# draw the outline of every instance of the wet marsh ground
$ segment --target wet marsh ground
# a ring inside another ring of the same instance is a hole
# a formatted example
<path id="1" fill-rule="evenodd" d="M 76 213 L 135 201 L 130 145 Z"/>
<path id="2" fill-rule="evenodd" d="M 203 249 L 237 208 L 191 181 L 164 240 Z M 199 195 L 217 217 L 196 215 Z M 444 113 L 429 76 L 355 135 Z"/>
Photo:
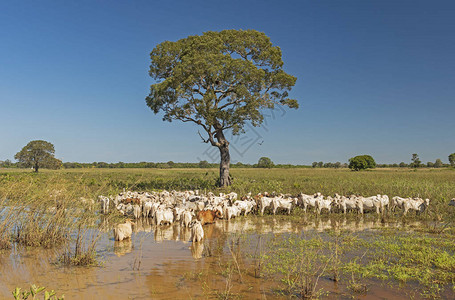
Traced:
<path id="1" fill-rule="evenodd" d="M 295 194 L 321 192 L 326 195 L 358 193 L 367 196 L 379 193 L 394 196 L 431 198 L 430 209 L 422 215 L 410 214 L 404 218 L 398 211 L 379 217 L 372 213 L 361 216 L 351 213 L 344 217 L 341 213 L 319 216 L 296 209 L 289 215 L 248 216 L 229 221 L 219 220 L 214 224 L 204 226 L 206 237 L 202 243 L 189 243 L 191 233 L 178 225 L 156 227 L 147 220 L 137 220 L 132 239 L 121 242 L 114 242 L 111 227 L 123 218 L 117 215 L 99 216 L 98 205 L 88 201 L 100 195 L 114 195 L 123 189 L 135 190 L 172 189 L 198 189 L 215 192 L 226 191 L 212 187 L 218 170 L 183 169 L 179 170 L 98 170 L 48 171 L 38 174 L 14 170 L 0 170 L 0 239 L 4 245 L 0 251 L 0 298 L 11 298 L 11 292 L 16 287 L 26 288 L 33 283 L 56 291 L 58 295 L 65 294 L 65 299 L 182 299 L 270 299 L 281 298 L 392 299 L 455 298 L 455 208 L 446 205 L 455 194 L 455 170 L 376 170 L 369 172 L 351 172 L 347 170 L 305 169 L 233 169 L 234 186 L 226 190 L 244 194 L 248 192 L 273 191 Z"/>

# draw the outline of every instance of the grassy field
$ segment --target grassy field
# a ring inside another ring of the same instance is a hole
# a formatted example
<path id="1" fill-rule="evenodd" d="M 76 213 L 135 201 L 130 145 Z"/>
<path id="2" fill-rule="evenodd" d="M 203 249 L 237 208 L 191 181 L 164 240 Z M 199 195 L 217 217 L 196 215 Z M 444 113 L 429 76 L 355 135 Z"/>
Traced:
<path id="1" fill-rule="evenodd" d="M 411 196 L 427 197 L 439 201 L 445 201 L 455 197 L 455 169 L 381 169 L 359 172 L 353 172 L 347 169 L 253 169 L 246 169 L 231 169 L 231 175 L 234 180 L 233 186 L 226 189 L 241 194 L 271 191 L 295 194 L 302 192 L 309 194 L 319 192 L 328 195 L 336 193 L 347 195 L 351 194 L 372 195 L 380 193 L 392 196 L 399 195 L 404 197 Z M 10 180 L 15 181 L 19 180 L 25 183 L 45 183 L 50 186 L 67 181 L 67 185 L 79 188 L 106 191 L 126 189 L 138 190 L 177 189 L 175 190 L 194 189 L 213 191 L 223 191 L 215 186 L 218 176 L 218 169 L 91 169 L 43 170 L 36 175 L 28 170 L 6 169 L 0 169 L 0 183 L 4 184 Z"/>
<path id="2" fill-rule="evenodd" d="M 89 169 L 45 170 L 37 174 L 28 170 L 0 169 L 0 201 L 8 201 L 15 206 L 54 207 L 60 205 L 67 207 L 79 207 L 84 206 L 80 199 L 96 200 L 99 195 L 115 195 L 124 189 L 136 191 L 199 189 L 203 192 L 211 191 L 216 193 L 235 191 L 241 196 L 251 192 L 255 194 L 263 191 L 296 194 L 303 192 L 309 194 L 320 192 L 326 196 L 336 194 L 347 195 L 356 194 L 366 196 L 386 193 L 390 198 L 394 196 L 430 198 L 430 208 L 425 215 L 427 219 L 437 221 L 452 220 L 454 217 L 446 202 L 455 197 L 455 169 L 381 169 L 359 172 L 353 172 L 347 169 L 249 169 L 234 169 L 230 172 L 234 180 L 231 187 L 220 189 L 215 186 L 218 176 L 218 169 Z M 1 219 L 5 219 L 5 210 Z"/>
<path id="3" fill-rule="evenodd" d="M 225 189 L 220 189 L 215 186 L 218 176 L 218 169 L 75 169 L 51 171 L 46 169 L 36 175 L 28 170 L 0 169 L 0 197 L 18 198 L 23 197 L 33 198 L 37 196 L 42 196 L 44 190 L 63 190 L 68 193 L 68 197 L 95 197 L 101 194 L 105 195 L 117 193 L 123 189 L 141 191 L 160 190 L 164 189 L 171 190 L 199 189 L 203 191 L 221 192 L 226 191 L 236 191 L 240 196 L 252 191 L 253 194 L 264 191 L 297 194 L 302 192 L 308 194 L 319 192 L 325 195 L 332 195 L 336 193 L 343 195 L 358 194 L 366 196 L 381 194 L 392 196 L 430 198 L 433 204 L 443 203 L 455 197 L 455 170 L 449 169 L 382 169 L 359 172 L 353 172 L 347 169 L 231 169 L 231 175 L 234 180 L 233 186 Z"/>
<path id="4" fill-rule="evenodd" d="M 395 229 L 372 231 L 357 235 L 343 231 L 330 231 L 310 237 L 306 234 L 276 235 L 276 239 L 254 258 L 253 265 L 236 266 L 233 272 L 245 277 L 258 262 L 261 268 L 258 272 L 281 286 L 280 290 L 286 295 L 303 295 L 302 289 L 310 290 L 311 297 L 315 298 L 318 274 L 341 279 L 346 288 L 354 293 L 366 291 L 363 283 L 373 279 L 400 285 L 407 282 L 416 282 L 421 289 L 418 294 L 427 298 L 438 298 L 455 293 L 455 262 L 453 242 L 455 234 L 454 209 L 446 204 L 455 196 L 455 169 L 378 169 L 369 171 L 355 172 L 345 169 L 249 169 L 232 169 L 233 186 L 223 189 L 215 187 L 218 176 L 218 169 L 91 169 L 43 170 L 36 174 L 28 170 L 0 169 L 0 251 L 11 248 L 15 244 L 29 247 L 66 248 L 59 262 L 68 265 L 97 265 L 96 244 L 101 233 L 87 235 L 91 228 L 99 225 L 98 205 L 95 201 L 99 195 L 115 195 L 124 189 L 136 191 L 199 189 L 203 192 L 211 191 L 216 193 L 234 191 L 241 195 L 266 191 L 292 194 L 320 192 L 327 196 L 337 193 L 343 195 L 357 194 L 367 196 L 382 194 L 392 196 L 431 198 L 429 209 L 421 215 L 410 214 L 404 218 L 399 212 L 389 214 L 378 223 L 419 221 L 422 225 L 410 232 Z M 298 224 L 307 222 L 303 210 L 295 209 L 290 216 L 282 215 L 276 217 Z M 343 216 L 335 214 L 321 218 L 331 218 L 334 224 L 342 221 Z M 239 254 L 239 259 L 247 261 L 247 250 Z M 319 218 L 311 214 L 309 221 L 319 222 Z M 373 220 L 378 219 L 374 213 L 364 217 Z M 119 214 L 114 213 L 104 218 L 120 218 Z M 300 281 L 283 281 L 283 278 L 296 278 Z M 359 215 L 351 214 L 347 218 L 360 219 Z M 230 263 L 230 267 L 238 263 L 236 258 Z M 295 262 L 295 258 L 306 258 Z"/>

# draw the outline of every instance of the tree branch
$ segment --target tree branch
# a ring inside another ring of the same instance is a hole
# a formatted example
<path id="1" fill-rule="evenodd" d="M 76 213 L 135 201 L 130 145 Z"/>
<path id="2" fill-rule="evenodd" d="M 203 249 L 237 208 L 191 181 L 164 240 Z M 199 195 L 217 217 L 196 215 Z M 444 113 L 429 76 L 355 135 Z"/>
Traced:
<path id="1" fill-rule="evenodd" d="M 211 140 L 207 139 L 204 139 L 200 133 L 199 129 L 198 132 L 198 133 L 204 143 L 207 143 Z"/>
<path id="2" fill-rule="evenodd" d="M 229 102 L 219 107 L 219 110 L 221 110 L 231 105 L 234 105 L 239 104 L 243 101 L 240 99 L 238 99 L 232 102 Z"/>
<path id="3" fill-rule="evenodd" d="M 198 132 L 198 133 L 203 141 L 206 143 L 210 142 L 212 146 L 220 147 L 220 143 L 216 142 L 213 137 L 214 133 L 212 133 L 211 128 L 211 126 L 206 124 L 203 124 L 201 120 L 196 120 L 190 117 L 184 116 L 175 116 L 175 118 L 182 121 L 183 122 L 193 122 L 200 126 L 207 132 L 209 137 L 206 139 L 203 138 L 199 131 Z"/>

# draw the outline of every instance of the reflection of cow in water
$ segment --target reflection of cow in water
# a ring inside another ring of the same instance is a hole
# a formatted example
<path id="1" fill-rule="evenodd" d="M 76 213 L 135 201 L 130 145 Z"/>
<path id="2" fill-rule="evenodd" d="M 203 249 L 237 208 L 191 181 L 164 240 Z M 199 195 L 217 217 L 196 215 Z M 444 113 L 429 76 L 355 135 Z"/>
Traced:
<path id="1" fill-rule="evenodd" d="M 188 228 L 184 227 L 180 227 L 180 241 L 181 239 L 184 243 L 189 241 L 191 238 L 191 230 Z"/>
<path id="2" fill-rule="evenodd" d="M 194 259 L 198 259 L 202 258 L 203 254 L 204 247 L 204 243 L 192 243 L 190 247 L 191 253 Z"/>
<path id="3" fill-rule="evenodd" d="M 164 240 L 173 240 L 177 233 L 177 238 L 178 236 L 178 231 L 176 230 L 174 230 L 174 226 L 170 225 L 172 226 L 155 226 L 155 230 L 154 235 L 156 243 L 157 242 L 161 242 Z"/>
<path id="4" fill-rule="evenodd" d="M 114 244 L 114 253 L 119 257 L 131 252 L 133 248 L 131 239 L 126 239 L 122 241 L 115 241 Z"/>
<path id="5" fill-rule="evenodd" d="M 152 226 L 150 220 L 151 219 L 145 218 L 141 219 L 139 219 L 136 221 L 136 225 L 133 229 L 135 233 L 140 232 L 151 232 L 152 228 Z"/>

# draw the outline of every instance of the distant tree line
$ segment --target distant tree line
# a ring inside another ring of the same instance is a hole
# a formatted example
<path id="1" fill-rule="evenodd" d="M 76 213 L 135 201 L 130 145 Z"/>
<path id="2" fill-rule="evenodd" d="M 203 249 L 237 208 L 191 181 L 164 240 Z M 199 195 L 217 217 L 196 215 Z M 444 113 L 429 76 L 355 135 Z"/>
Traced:
<path id="1" fill-rule="evenodd" d="M 13 162 L 7 158 L 5 161 L 0 160 L 0 168 L 32 168 L 36 171 L 40 168 L 54 169 L 95 168 L 156 168 L 160 169 L 181 168 L 219 168 L 219 163 L 210 163 L 205 160 L 195 163 L 186 163 L 169 161 L 167 162 L 119 162 L 115 163 L 99 162 L 86 163 L 74 162 L 64 162 L 54 157 L 54 150 L 53 145 L 45 141 L 32 141 L 14 156 L 18 162 Z M 311 166 L 304 165 L 284 164 L 274 164 L 270 158 L 266 157 L 261 157 L 256 164 L 251 164 L 239 162 L 230 165 L 233 168 L 307 168 L 311 167 L 316 168 L 349 168 L 356 171 L 365 169 L 374 168 L 430 168 L 455 167 L 455 153 L 448 155 L 449 164 L 444 164 L 441 159 L 437 159 L 433 162 L 422 163 L 419 158 L 418 154 L 412 154 L 411 163 L 376 164 L 373 158 L 369 155 L 360 155 L 349 159 L 349 164 L 338 162 L 313 162 Z"/>
<path id="2" fill-rule="evenodd" d="M 333 163 L 331 162 L 327 162 L 325 163 L 321 161 L 322 162 L 313 162 L 312 165 L 313 168 L 347 168 L 348 166 L 348 164 L 346 163 L 337 162 Z"/>
<path id="3" fill-rule="evenodd" d="M 195 163 L 185 163 L 168 161 L 170 162 L 139 162 L 135 163 L 127 162 L 119 162 L 115 163 L 99 162 L 84 163 L 74 162 L 64 162 L 53 167 L 55 169 L 98 168 L 155 168 L 159 169 L 182 168 L 218 168 L 220 163 L 210 163 L 206 161 L 202 161 Z M 311 166 L 305 165 L 283 164 L 274 164 L 270 166 L 264 165 L 238 162 L 231 165 L 232 168 L 311 168 L 348 168 L 348 163 L 334 162 L 313 162 Z M 401 163 L 381 164 L 376 164 L 376 168 L 414 168 L 416 164 L 402 162 Z M 452 166 L 449 164 L 444 164 L 439 158 L 434 162 L 420 163 L 416 168 L 439 168 Z M 3 161 L 0 159 L 0 168 L 24 168 L 25 166 L 7 159 Z"/>
<path id="4" fill-rule="evenodd" d="M 99 162 L 84 163 L 76 162 L 64 162 L 56 168 L 70 169 L 85 168 L 136 168 L 155 168 L 159 169 L 182 168 L 219 168 L 219 163 L 210 163 L 204 160 L 196 163 L 186 163 L 169 161 L 167 162 L 120 162 L 115 163 Z M 268 164 L 267 161 L 262 163 L 253 164 L 238 162 L 231 165 L 232 168 L 309 168 L 309 166 L 304 165 L 282 164 L 273 164 L 275 163 Z M 18 163 L 8 159 L 4 161 L 0 161 L 0 168 L 20 168 L 25 167 Z"/>
<path id="5" fill-rule="evenodd" d="M 150 162 L 128 163 L 123 162 L 113 163 L 99 162 L 87 163 L 67 162 L 63 163 L 63 167 L 67 169 L 76 168 L 157 168 L 161 169 L 178 168 L 218 168 L 220 163 L 210 163 L 205 160 L 195 163 L 186 163 L 169 161 L 167 162 Z M 257 164 L 253 164 L 238 162 L 231 165 L 232 168 L 306 168 L 309 167 L 304 165 L 282 164 L 275 164 L 268 158 L 262 157 Z"/>

